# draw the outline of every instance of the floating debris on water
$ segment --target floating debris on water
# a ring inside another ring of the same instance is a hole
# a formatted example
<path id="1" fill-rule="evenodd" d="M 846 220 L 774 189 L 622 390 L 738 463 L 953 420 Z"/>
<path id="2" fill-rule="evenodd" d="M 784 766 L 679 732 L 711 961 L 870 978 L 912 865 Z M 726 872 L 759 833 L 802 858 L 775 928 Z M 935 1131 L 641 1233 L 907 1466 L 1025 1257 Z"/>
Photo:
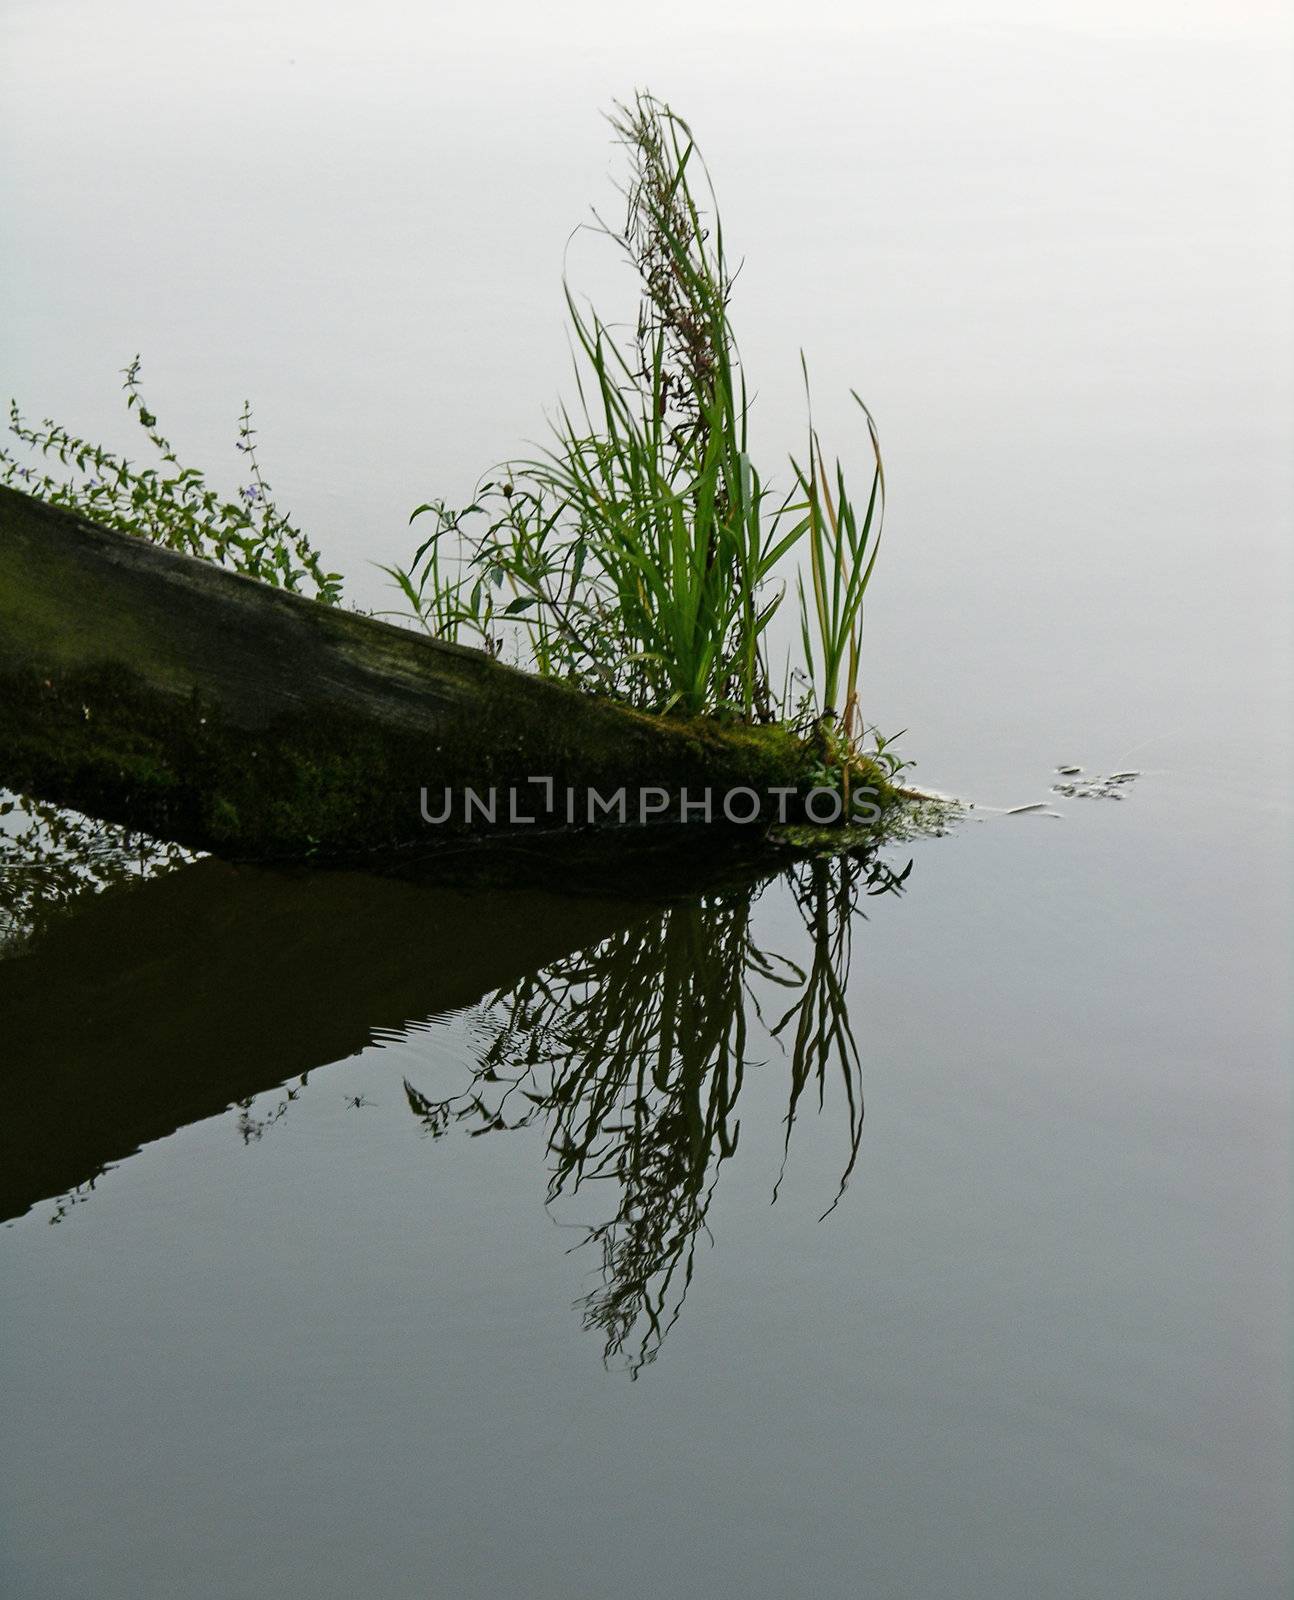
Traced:
<path id="1" fill-rule="evenodd" d="M 1114 773 L 1107 776 L 1095 776 L 1052 785 L 1052 792 L 1071 798 L 1093 798 L 1119 800 L 1124 798 L 1123 789 L 1141 775 L 1139 771 L 1128 770 Z M 1058 773 L 1065 775 L 1081 772 L 1081 768 L 1057 768 Z"/>

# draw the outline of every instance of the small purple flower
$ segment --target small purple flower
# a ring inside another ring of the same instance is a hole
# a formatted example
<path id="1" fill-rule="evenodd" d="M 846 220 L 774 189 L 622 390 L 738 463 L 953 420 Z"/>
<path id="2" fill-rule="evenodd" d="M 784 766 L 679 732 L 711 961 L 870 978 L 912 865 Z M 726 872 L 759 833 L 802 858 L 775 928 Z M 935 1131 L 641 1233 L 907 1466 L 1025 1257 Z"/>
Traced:
<path id="1" fill-rule="evenodd" d="M 242 497 L 246 499 L 249 504 L 255 503 L 259 497 L 259 490 L 254 486 L 249 486 L 241 490 Z"/>
<path id="2" fill-rule="evenodd" d="M 33 476 L 32 469 L 25 467 L 21 467 L 17 469 L 18 475 L 25 480 L 30 481 Z"/>

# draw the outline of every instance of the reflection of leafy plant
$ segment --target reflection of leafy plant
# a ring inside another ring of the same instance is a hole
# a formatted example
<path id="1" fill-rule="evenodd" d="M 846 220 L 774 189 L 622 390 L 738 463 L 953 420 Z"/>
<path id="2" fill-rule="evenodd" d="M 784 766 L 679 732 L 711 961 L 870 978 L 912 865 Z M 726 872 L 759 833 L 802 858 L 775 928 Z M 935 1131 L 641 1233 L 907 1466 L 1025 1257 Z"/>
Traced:
<path id="1" fill-rule="evenodd" d="M 796 969 L 796 995 L 791 1005 L 770 1031 L 776 1039 L 791 1032 L 791 1084 L 782 1169 L 784 1174 L 797 1107 L 807 1085 L 816 1078 L 819 1088 L 819 1108 L 824 1107 L 827 1080 L 834 1067 L 839 1070 L 848 1109 L 850 1139 L 848 1160 L 836 1196 L 824 1217 L 839 1203 L 857 1160 L 862 1133 L 861 1061 L 850 1021 L 845 989 L 851 960 L 852 919 L 858 894 L 900 893 L 913 865 L 912 861 L 898 874 L 874 860 L 867 864 L 853 856 L 811 858 L 787 872 L 793 900 L 812 939 L 808 969 Z"/>
<path id="2" fill-rule="evenodd" d="M 279 587 L 302 592 L 308 584 L 319 600 L 332 604 L 341 597 L 340 575 L 325 571 L 309 538 L 277 509 L 260 469 L 249 403 L 240 416 L 236 448 L 245 459 L 247 482 L 233 501 L 221 497 L 198 467 L 182 467 L 170 442 L 158 432 L 157 419 L 144 402 L 139 386 L 139 357 L 124 371 L 127 408 L 135 413 L 161 465 L 145 468 L 75 435 L 48 417 L 37 427 L 28 424 L 12 401 L 9 432 L 47 463 L 52 456 L 65 471 L 63 477 L 24 464 L 6 448 L 0 448 L 0 481 L 42 500 L 80 513 L 101 524 L 226 566 Z"/>
<path id="3" fill-rule="evenodd" d="M 450 1099 L 433 1101 L 405 1080 L 409 1106 L 435 1137 L 461 1124 L 474 1135 L 541 1124 L 552 1161 L 549 1203 L 597 1182 L 613 1184 L 619 1197 L 610 1219 L 588 1228 L 583 1242 L 599 1252 L 602 1284 L 582 1301 L 584 1325 L 601 1332 L 607 1361 L 624 1357 L 632 1376 L 652 1360 L 683 1306 L 720 1167 L 738 1148 L 737 1105 L 749 1056 L 749 1018 L 769 985 L 792 1000 L 772 1033 L 789 1041 L 791 1080 L 786 1143 L 806 1086 L 816 1079 L 824 1107 L 829 1075 L 842 1073 L 848 1110 L 849 1152 L 841 1193 L 857 1158 L 862 1122 L 861 1067 L 847 1012 L 848 925 L 861 893 L 898 892 L 906 877 L 875 861 L 810 862 L 792 874 L 792 891 L 812 947 L 804 966 L 760 947 L 751 930 L 754 890 L 728 892 L 667 910 L 498 994 L 477 1015 L 483 1041 L 470 1086 Z"/>
<path id="4" fill-rule="evenodd" d="M 249 1145 L 262 1139 L 267 1131 L 285 1117 L 291 1104 L 297 1102 L 308 1083 L 308 1074 L 302 1074 L 294 1085 L 284 1085 L 281 1096 L 270 1109 L 260 1115 L 255 1115 L 253 1109 L 256 1103 L 256 1097 L 245 1097 L 234 1102 L 234 1108 L 238 1113 L 236 1121 L 237 1130 L 244 1144 Z"/>
<path id="5" fill-rule="evenodd" d="M 51 919 L 79 896 L 97 893 L 111 885 L 155 876 L 193 859 L 192 853 L 173 843 L 164 843 L 51 804 L 0 791 L 0 951 L 18 946 L 41 931 Z"/>
<path id="6" fill-rule="evenodd" d="M 96 1191 L 98 1174 L 56 1199 L 54 1203 L 54 1209 L 48 1220 L 49 1225 L 59 1225 L 78 1207 L 88 1202 Z"/>
<path id="7" fill-rule="evenodd" d="M 749 936 L 750 896 L 736 894 L 676 908 L 538 974 L 495 998 L 482 1017 L 486 1039 L 470 1090 L 450 1101 L 432 1104 L 406 1083 L 411 1106 L 434 1133 L 466 1121 L 475 1134 L 545 1122 L 554 1165 L 549 1187 L 550 1202 L 596 1180 L 617 1183 L 621 1201 L 613 1219 L 589 1230 L 586 1240 L 601 1252 L 604 1288 L 585 1302 L 585 1325 L 603 1330 L 608 1360 L 621 1351 L 640 1318 L 646 1327 L 634 1367 L 651 1358 L 671 1319 L 667 1307 L 674 1284 L 681 1307 L 718 1165 L 735 1149 L 737 1130 L 731 1119 L 746 1058 L 746 986 L 751 970 L 775 977 Z"/>

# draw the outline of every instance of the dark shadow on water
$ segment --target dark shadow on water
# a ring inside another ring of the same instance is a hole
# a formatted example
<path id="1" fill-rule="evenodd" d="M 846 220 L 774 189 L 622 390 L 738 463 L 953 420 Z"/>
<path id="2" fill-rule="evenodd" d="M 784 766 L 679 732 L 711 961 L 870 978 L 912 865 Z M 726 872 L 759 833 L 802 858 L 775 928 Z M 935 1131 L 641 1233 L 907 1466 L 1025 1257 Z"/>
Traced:
<path id="1" fill-rule="evenodd" d="M 107 835 L 85 820 L 31 812 L 40 825 L 1 855 L 0 903 L 9 930 L 0 979 L 0 1219 L 56 1199 L 56 1221 L 111 1167 L 153 1140 L 237 1106 L 242 1137 L 250 1142 L 285 1114 L 318 1069 L 469 1007 L 475 1061 L 467 1085 L 445 1099 L 406 1079 L 408 1106 L 434 1136 L 542 1128 L 550 1161 L 549 1202 L 556 1208 L 592 1198 L 599 1221 L 581 1225 L 581 1243 L 597 1260 L 596 1285 L 580 1306 L 585 1325 L 601 1335 L 607 1360 L 637 1372 L 653 1359 L 684 1304 L 718 1177 L 739 1144 L 738 1105 L 749 1068 L 764 1063 L 787 1076 L 783 1168 L 797 1114 L 810 1099 L 843 1123 L 846 1159 L 823 1202 L 835 1206 L 858 1159 L 863 1120 L 862 1065 L 845 998 L 852 938 L 865 897 L 902 891 L 911 863 L 897 873 L 875 856 L 803 860 L 782 871 L 711 873 L 723 886 L 665 900 L 494 887 L 454 888 L 341 871 L 281 871 L 183 859 Z M 757 899 L 778 880 L 797 915 L 772 950 L 755 932 Z"/>
<path id="2" fill-rule="evenodd" d="M 646 915 L 649 908 L 631 901 L 496 889 L 470 893 L 339 871 L 287 871 L 231 866 L 209 857 L 147 879 L 128 874 L 96 893 L 84 884 L 75 894 L 61 872 L 52 879 L 54 893 L 34 904 L 30 879 L 19 886 L 26 923 L 0 962 L 0 1217 L 19 1216 L 41 1201 L 81 1189 L 141 1146 L 380 1043 L 431 1017 L 452 1012 Z M 17 874 L 0 874 L 0 897 L 18 881 Z"/>

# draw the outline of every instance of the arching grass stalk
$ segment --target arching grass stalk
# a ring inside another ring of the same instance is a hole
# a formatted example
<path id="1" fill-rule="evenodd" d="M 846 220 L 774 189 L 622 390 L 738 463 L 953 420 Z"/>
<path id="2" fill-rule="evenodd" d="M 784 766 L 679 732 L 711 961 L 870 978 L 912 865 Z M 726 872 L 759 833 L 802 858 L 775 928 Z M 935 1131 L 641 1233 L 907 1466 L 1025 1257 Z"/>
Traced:
<path id="1" fill-rule="evenodd" d="M 865 596 L 878 553 L 884 513 L 885 491 L 884 468 L 874 419 L 857 393 L 852 393 L 866 420 L 874 463 L 870 493 L 861 519 L 848 491 L 842 465 L 836 461 L 834 494 L 817 433 L 810 420 L 807 465 L 792 462 L 804 499 L 810 578 L 807 594 L 802 572 L 797 576 L 803 649 L 820 716 L 837 722 L 848 745 L 853 745 L 863 734 L 858 685 Z"/>

